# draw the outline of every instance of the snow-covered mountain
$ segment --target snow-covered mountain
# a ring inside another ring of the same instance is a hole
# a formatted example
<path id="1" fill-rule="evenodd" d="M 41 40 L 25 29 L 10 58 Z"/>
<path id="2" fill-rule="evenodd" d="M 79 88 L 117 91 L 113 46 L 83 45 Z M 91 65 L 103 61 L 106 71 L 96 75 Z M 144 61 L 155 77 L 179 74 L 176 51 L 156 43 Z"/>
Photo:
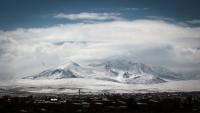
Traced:
<path id="1" fill-rule="evenodd" d="M 74 78 L 89 78 L 102 80 L 111 81 L 122 83 L 131 83 L 129 84 L 136 83 L 148 84 L 151 83 L 160 83 L 165 82 L 169 80 L 179 80 L 181 79 L 181 75 L 168 70 L 168 69 L 161 67 L 153 67 L 146 65 L 142 63 L 138 63 L 127 60 L 108 60 L 110 61 L 105 61 L 98 63 L 91 63 L 83 66 L 78 64 L 74 62 L 71 62 L 63 66 L 53 69 L 49 69 L 42 72 L 36 75 L 32 76 L 24 77 L 23 79 L 53 79 Z"/>

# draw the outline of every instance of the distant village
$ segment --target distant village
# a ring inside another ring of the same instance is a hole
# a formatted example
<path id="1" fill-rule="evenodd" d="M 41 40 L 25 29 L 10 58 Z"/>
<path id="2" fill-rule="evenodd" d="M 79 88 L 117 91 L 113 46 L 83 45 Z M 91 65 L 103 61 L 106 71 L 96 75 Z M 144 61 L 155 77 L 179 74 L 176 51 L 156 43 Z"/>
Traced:
<path id="1" fill-rule="evenodd" d="M 53 94 L 46 95 L 42 94 L 38 94 L 26 96 L 22 96 L 18 97 L 6 95 L 0 98 L 0 110 L 3 113 L 66 113 L 66 111 L 69 113 L 126 113 L 130 113 L 134 112 L 139 113 L 161 113 L 159 112 L 170 113 L 199 113 L 200 111 L 200 92 L 184 92 L 175 93 L 177 92 L 167 93 L 149 93 L 127 94 L 117 94 L 105 93 L 94 95 L 87 94 L 83 94 L 79 91 L 78 95 L 69 95 L 61 94 L 57 95 Z"/>

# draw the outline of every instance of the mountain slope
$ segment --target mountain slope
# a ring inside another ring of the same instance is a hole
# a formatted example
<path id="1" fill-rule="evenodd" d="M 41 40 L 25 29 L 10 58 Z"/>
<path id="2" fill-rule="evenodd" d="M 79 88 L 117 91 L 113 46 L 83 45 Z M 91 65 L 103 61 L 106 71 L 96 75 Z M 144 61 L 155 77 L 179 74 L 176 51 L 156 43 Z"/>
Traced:
<path id="1" fill-rule="evenodd" d="M 68 63 L 69 64 L 54 69 L 50 69 L 42 72 L 36 75 L 27 77 L 24 77 L 24 79 L 53 79 L 74 78 L 90 78 L 103 80 L 116 82 L 133 84 L 134 83 L 140 83 L 144 84 L 155 83 L 159 83 L 166 82 L 166 80 L 179 80 L 180 76 L 179 75 L 164 68 L 158 67 L 151 67 L 142 63 L 130 62 L 132 61 L 124 60 L 111 60 L 107 61 L 103 61 L 105 62 L 87 64 L 86 66 L 82 66 L 76 63 L 72 62 Z"/>

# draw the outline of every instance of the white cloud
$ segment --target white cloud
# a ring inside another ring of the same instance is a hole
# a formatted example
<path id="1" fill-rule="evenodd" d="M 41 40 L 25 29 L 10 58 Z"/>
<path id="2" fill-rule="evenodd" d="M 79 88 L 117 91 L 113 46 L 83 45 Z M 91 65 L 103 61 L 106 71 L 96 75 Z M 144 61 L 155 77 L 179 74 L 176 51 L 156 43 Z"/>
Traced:
<path id="1" fill-rule="evenodd" d="M 83 13 L 73 14 L 68 14 L 60 13 L 54 16 L 54 18 L 60 18 L 72 20 L 116 20 L 123 19 L 118 16 L 121 14 L 115 13 L 95 13 L 81 12 Z"/>
<path id="2" fill-rule="evenodd" d="M 142 10 L 140 8 L 121 8 L 122 11 L 133 11 Z M 146 10 L 146 8 L 144 8 L 142 9 Z"/>
<path id="3" fill-rule="evenodd" d="M 200 24 L 200 20 L 199 19 L 195 19 L 193 20 L 187 21 L 188 23 L 195 24 Z"/>
<path id="4" fill-rule="evenodd" d="M 173 21 L 175 20 L 172 18 L 160 16 L 147 16 L 147 18 L 151 19 L 160 20 Z"/>
<path id="5" fill-rule="evenodd" d="M 121 11 L 138 11 L 141 10 L 139 11 L 144 10 L 149 10 L 149 8 L 138 8 L 134 7 L 130 7 L 128 8 L 120 8 Z"/>
<path id="6" fill-rule="evenodd" d="M 200 62 L 200 57 L 199 50 L 193 50 L 187 48 L 199 48 L 200 36 L 200 27 L 195 27 L 183 26 L 159 20 L 142 20 L 128 21 L 124 20 L 122 21 L 118 20 L 118 21 L 103 22 L 90 24 L 86 23 L 66 24 L 45 28 L 29 28 L 27 29 L 23 28 L 10 31 L 0 31 L 0 76 L 4 77 L 7 76 L 24 76 L 39 72 L 47 68 L 58 66 L 69 60 L 82 61 L 109 58 L 115 56 L 120 56 L 137 59 L 139 61 L 153 65 L 161 65 L 177 70 L 185 69 L 186 68 L 190 71 L 200 67 L 196 66 L 196 63 Z M 80 41 L 89 41 L 92 43 L 80 43 Z M 59 42 L 67 42 L 60 45 L 55 45 Z M 77 43 L 69 43 L 66 41 L 74 41 Z"/>

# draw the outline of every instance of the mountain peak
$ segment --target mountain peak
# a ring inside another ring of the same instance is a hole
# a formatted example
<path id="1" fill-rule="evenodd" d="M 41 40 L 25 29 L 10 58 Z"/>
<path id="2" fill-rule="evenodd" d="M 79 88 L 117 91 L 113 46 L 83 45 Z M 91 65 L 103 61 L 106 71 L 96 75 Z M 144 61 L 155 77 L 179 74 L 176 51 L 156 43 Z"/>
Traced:
<path id="1" fill-rule="evenodd" d="M 115 81 L 125 83 L 158 83 L 165 82 L 166 79 L 177 80 L 176 77 L 180 75 L 165 69 L 161 69 L 152 67 L 142 63 L 132 62 L 134 61 L 125 60 L 119 59 L 121 60 L 107 60 L 99 63 L 93 64 L 88 64 L 88 66 L 84 67 L 85 66 L 80 66 L 78 63 L 71 61 L 68 62 L 64 65 L 54 69 L 48 70 L 42 72 L 37 75 L 28 78 L 35 79 L 41 79 L 39 78 L 46 79 L 44 78 L 53 79 L 74 78 L 89 78 L 105 80 L 110 81 Z"/>
<path id="2" fill-rule="evenodd" d="M 102 66 L 106 68 L 106 69 L 110 68 L 108 69 L 114 69 L 128 71 L 134 72 L 135 71 L 137 73 L 141 73 L 145 72 L 149 73 L 147 72 L 152 72 L 152 71 L 151 67 L 146 65 L 146 64 L 135 62 L 129 60 L 123 59 L 119 59 L 121 60 L 112 60 L 104 61 L 103 63 L 93 64 L 89 64 L 89 66 L 98 67 L 102 67 Z"/>
<path id="3" fill-rule="evenodd" d="M 63 69 L 69 68 L 72 67 L 80 67 L 80 65 L 79 64 L 75 62 L 70 60 L 71 61 L 67 61 L 64 65 L 58 67 L 58 68 Z"/>

